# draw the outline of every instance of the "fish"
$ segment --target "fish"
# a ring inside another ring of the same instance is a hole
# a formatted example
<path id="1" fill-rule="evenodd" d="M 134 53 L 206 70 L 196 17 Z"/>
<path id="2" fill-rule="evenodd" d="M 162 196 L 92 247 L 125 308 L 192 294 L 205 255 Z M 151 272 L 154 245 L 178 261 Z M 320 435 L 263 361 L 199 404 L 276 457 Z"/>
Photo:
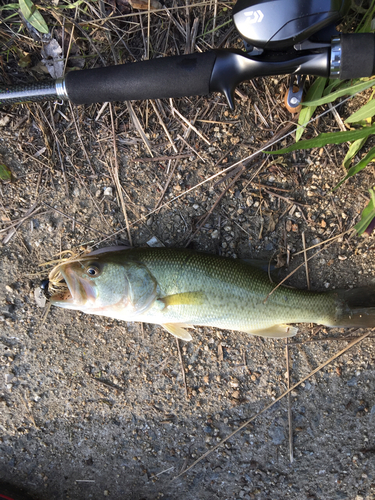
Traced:
<path id="1" fill-rule="evenodd" d="M 160 325 L 174 336 L 185 341 L 193 340 L 188 328 L 203 326 L 236 331 L 269 338 L 282 338 L 294 336 L 298 330 L 295 323 L 314 323 L 332 327 L 375 327 L 375 289 L 370 287 L 346 291 L 316 292 L 280 286 L 276 289 L 266 273 L 241 259 L 233 259 L 184 249 L 164 248 L 134 248 L 112 247 L 97 250 L 59 264 L 51 271 L 49 278 L 51 282 L 59 281 L 63 287 L 49 298 L 52 305 L 59 307 L 126 321 L 136 321 Z"/>

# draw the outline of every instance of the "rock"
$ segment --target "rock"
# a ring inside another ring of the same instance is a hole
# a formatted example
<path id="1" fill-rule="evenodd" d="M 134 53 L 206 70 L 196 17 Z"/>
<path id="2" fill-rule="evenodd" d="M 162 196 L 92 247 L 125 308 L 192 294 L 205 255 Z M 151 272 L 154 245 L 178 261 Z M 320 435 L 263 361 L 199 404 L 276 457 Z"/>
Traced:
<path id="1" fill-rule="evenodd" d="M 34 291 L 34 298 L 36 303 L 38 307 L 44 308 L 46 304 L 46 297 L 41 287 L 39 285 Z"/>
<path id="2" fill-rule="evenodd" d="M 268 429 L 268 433 L 270 437 L 272 440 L 273 444 L 278 445 L 280 445 L 285 439 L 284 428 L 282 427 L 277 425 L 273 425 Z"/>
<path id="3" fill-rule="evenodd" d="M 357 379 L 356 377 L 352 377 L 347 383 L 347 385 L 351 387 L 356 386 L 357 386 Z"/>

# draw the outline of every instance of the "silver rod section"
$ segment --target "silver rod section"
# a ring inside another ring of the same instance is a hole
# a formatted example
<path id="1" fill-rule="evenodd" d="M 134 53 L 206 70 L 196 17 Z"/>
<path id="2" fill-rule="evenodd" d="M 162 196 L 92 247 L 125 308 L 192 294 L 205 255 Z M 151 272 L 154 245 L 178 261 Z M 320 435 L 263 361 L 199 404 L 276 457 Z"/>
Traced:
<path id="1" fill-rule="evenodd" d="M 339 36 L 332 38 L 331 43 L 330 69 L 330 78 L 336 79 L 339 78 L 341 70 L 341 61 L 342 53 L 341 44 L 341 40 Z"/>
<path id="2" fill-rule="evenodd" d="M 58 99 L 68 99 L 63 78 L 55 81 L 34 83 L 27 85 L 21 85 L 8 87 L 0 86 L 0 105 L 28 102 L 52 101 Z"/>

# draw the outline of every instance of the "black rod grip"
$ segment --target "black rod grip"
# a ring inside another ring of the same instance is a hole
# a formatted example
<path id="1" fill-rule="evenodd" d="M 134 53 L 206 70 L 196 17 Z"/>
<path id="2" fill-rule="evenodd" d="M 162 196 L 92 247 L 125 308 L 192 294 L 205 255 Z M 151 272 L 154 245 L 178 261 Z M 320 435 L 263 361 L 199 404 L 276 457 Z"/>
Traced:
<path id="1" fill-rule="evenodd" d="M 152 99 L 159 98 L 170 98 L 208 94 L 211 75 L 216 57 L 216 52 L 205 52 L 186 55 L 160 58 L 139 62 L 88 70 L 76 71 L 67 74 L 65 78 L 65 86 L 69 99 L 76 104 L 89 104 L 97 102 Z"/>
<path id="2" fill-rule="evenodd" d="M 359 34 L 341 34 L 341 69 L 339 75 L 339 79 L 343 80 L 356 78 L 369 77 L 375 74 L 375 33 L 361 33 Z"/>

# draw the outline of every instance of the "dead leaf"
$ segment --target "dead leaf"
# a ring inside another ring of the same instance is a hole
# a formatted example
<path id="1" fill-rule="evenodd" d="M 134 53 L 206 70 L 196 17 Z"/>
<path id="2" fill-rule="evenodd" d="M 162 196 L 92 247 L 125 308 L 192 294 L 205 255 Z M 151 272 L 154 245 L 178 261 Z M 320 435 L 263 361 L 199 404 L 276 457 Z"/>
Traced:
<path id="1" fill-rule="evenodd" d="M 119 12 L 123 15 L 129 14 L 131 10 L 131 6 L 129 1 L 127 0 L 118 0 L 115 2 Z"/>
<path id="2" fill-rule="evenodd" d="M 283 253 L 279 253 L 276 258 L 277 262 L 276 263 L 275 268 L 280 268 L 285 266 L 286 264 L 286 254 Z"/>
<path id="3" fill-rule="evenodd" d="M 276 225 L 278 221 L 278 218 L 273 216 L 272 213 L 269 217 L 268 226 L 268 232 L 271 232 L 275 231 Z"/>
<path id="4" fill-rule="evenodd" d="M 59 43 L 53 38 L 50 42 L 44 45 L 41 52 L 43 58 L 42 61 L 52 78 L 57 79 L 63 76 L 64 67 L 64 63 L 62 53 L 62 49 Z"/>
<path id="5" fill-rule="evenodd" d="M 5 127 L 10 121 L 11 120 L 9 116 L 8 115 L 4 115 L 0 117 L 0 127 Z"/>
<path id="6" fill-rule="evenodd" d="M 149 10 L 149 4 L 148 0 L 128 0 L 131 5 L 133 9 L 145 10 Z M 161 9 L 162 7 L 161 3 L 160 3 L 156 0 L 150 0 L 150 11 L 151 10 Z"/>
<path id="7" fill-rule="evenodd" d="M 24 54 L 18 61 L 18 65 L 22 68 L 28 68 L 31 64 L 31 58 L 30 54 Z"/>

